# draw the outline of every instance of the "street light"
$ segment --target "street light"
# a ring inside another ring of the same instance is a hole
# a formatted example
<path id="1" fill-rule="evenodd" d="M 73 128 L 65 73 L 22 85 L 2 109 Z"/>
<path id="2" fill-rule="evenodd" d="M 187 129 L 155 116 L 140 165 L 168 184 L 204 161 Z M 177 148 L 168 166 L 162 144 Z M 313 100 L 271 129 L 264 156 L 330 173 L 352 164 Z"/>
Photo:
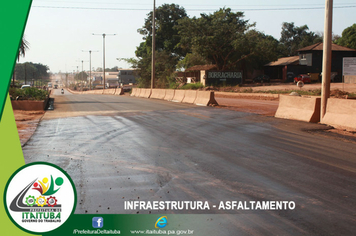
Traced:
<path id="1" fill-rule="evenodd" d="M 105 89 L 105 83 L 106 85 L 105 76 L 105 36 L 114 36 L 117 34 L 94 34 L 94 33 L 91 35 L 102 35 L 103 37 L 103 76 L 104 84 L 103 89 Z"/>
<path id="2" fill-rule="evenodd" d="M 98 51 L 90 51 L 92 50 L 86 51 L 82 50 L 82 52 L 89 52 L 89 57 L 90 61 L 89 59 L 90 64 L 89 79 L 89 90 L 91 90 L 91 53 L 94 52 L 100 52 Z"/>

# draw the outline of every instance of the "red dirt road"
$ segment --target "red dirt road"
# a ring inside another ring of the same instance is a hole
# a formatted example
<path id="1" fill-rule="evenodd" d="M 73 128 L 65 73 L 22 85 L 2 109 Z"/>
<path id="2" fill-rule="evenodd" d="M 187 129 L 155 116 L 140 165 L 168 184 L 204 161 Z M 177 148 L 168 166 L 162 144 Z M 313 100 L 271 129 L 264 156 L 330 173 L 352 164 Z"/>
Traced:
<path id="1" fill-rule="evenodd" d="M 225 98 L 217 97 L 215 98 L 219 105 L 218 107 L 221 108 L 226 108 L 232 110 L 238 111 L 258 114 L 268 116 L 274 116 L 277 110 L 279 102 L 278 100 L 259 100 L 255 99 L 237 98 Z"/>

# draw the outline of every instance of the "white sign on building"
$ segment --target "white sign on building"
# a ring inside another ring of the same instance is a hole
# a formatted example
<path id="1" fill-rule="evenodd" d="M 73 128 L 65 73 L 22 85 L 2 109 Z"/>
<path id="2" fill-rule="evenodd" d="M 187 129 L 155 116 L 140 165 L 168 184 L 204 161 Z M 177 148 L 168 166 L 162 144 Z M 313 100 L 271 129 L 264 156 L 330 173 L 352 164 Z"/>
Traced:
<path id="1" fill-rule="evenodd" d="M 345 76 L 349 75 L 354 76 L 356 76 L 356 57 L 347 57 L 343 58 L 343 75 Z"/>

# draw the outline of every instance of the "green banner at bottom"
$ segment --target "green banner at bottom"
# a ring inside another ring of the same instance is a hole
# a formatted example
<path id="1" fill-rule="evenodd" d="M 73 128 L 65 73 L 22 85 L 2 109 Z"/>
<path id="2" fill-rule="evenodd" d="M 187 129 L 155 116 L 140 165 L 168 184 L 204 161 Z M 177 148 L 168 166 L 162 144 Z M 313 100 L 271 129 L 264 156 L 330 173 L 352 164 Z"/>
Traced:
<path id="1" fill-rule="evenodd" d="M 65 224 L 53 231 L 42 234 L 45 236 L 81 235 L 219 235 L 219 230 L 223 221 L 228 222 L 224 218 L 228 215 L 182 214 L 160 215 L 156 214 L 142 215 L 120 215 L 94 214 L 78 215 L 74 214 L 69 218 Z"/>

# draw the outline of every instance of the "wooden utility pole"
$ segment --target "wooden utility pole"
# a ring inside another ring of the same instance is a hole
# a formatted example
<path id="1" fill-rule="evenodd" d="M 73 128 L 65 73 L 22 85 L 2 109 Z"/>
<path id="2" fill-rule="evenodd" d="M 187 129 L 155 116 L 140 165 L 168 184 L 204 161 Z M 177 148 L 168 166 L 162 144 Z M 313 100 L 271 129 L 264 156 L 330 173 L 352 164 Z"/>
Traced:
<path id="1" fill-rule="evenodd" d="M 155 0 L 154 1 L 153 9 L 152 22 L 152 55 L 151 72 L 151 88 L 152 90 L 155 86 L 155 36 L 156 32 L 155 27 Z"/>
<path id="2" fill-rule="evenodd" d="M 330 91 L 331 69 L 331 65 L 332 43 L 332 22 L 333 4 L 333 0 L 326 0 L 325 3 L 325 13 L 324 30 L 323 53 L 323 58 L 322 77 L 322 81 L 321 104 L 321 120 L 322 120 L 326 113 L 327 101 L 330 96 Z"/>

